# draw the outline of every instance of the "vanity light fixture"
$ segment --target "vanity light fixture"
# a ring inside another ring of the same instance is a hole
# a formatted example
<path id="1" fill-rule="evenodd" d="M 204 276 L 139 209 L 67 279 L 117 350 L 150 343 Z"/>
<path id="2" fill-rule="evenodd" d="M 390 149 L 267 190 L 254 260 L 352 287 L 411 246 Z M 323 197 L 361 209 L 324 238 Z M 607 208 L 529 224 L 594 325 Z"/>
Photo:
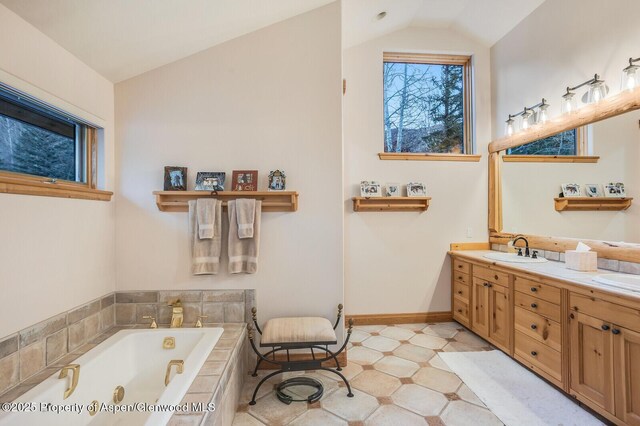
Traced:
<path id="1" fill-rule="evenodd" d="M 575 98 L 576 90 L 586 85 L 589 85 L 589 91 L 586 99 L 586 103 L 596 103 L 603 99 L 606 95 L 608 90 L 603 79 L 602 81 L 599 75 L 595 74 L 593 78 L 573 87 L 567 87 L 566 92 L 562 97 L 562 102 L 561 107 L 562 113 L 571 113 L 576 111 L 577 107 L 577 103 Z"/>
<path id="2" fill-rule="evenodd" d="M 640 61 L 640 58 L 629 58 L 629 65 L 623 69 L 623 74 L 621 82 L 621 90 L 633 90 L 638 84 L 638 75 L 637 71 L 640 67 L 640 66 L 634 64 L 634 62 Z"/>
<path id="3" fill-rule="evenodd" d="M 532 118 L 534 115 L 533 110 L 532 110 L 528 108 L 526 106 L 521 114 L 521 122 L 520 129 L 522 130 L 528 130 L 531 124 Z"/>
<path id="4" fill-rule="evenodd" d="M 549 105 L 544 97 L 541 102 L 530 107 L 526 107 L 520 112 L 516 114 L 509 114 L 508 119 L 506 122 L 506 127 L 505 132 L 507 136 L 511 136 L 516 132 L 516 128 L 514 118 L 520 117 L 520 123 L 519 130 L 528 130 L 533 124 L 544 123 L 548 120 L 548 114 L 547 110 Z"/>
<path id="5" fill-rule="evenodd" d="M 513 117 L 510 113 L 508 119 L 506 122 L 506 128 L 505 132 L 507 136 L 511 136 L 513 135 L 515 131 L 514 126 L 514 122 Z"/>

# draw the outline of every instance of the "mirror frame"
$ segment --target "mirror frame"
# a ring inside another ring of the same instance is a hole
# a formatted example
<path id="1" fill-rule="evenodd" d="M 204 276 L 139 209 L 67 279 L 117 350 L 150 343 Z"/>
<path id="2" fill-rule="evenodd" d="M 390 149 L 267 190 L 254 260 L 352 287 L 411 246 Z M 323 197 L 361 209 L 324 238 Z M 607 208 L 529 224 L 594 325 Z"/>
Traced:
<path id="1" fill-rule="evenodd" d="M 502 175 L 502 153 L 508 149 L 519 146 L 575 128 L 593 123 L 628 112 L 640 109 L 640 86 L 631 91 L 625 91 L 609 97 L 595 104 L 583 106 L 574 113 L 557 117 L 544 124 L 536 124 L 526 131 L 519 132 L 509 137 L 504 137 L 493 141 L 489 144 L 488 215 L 489 243 L 505 244 L 517 234 L 503 232 Z M 561 252 L 574 249 L 578 241 L 582 241 L 590 246 L 597 252 L 599 257 L 637 263 L 640 263 L 640 244 L 609 242 L 601 240 L 580 239 L 522 234 L 517 235 L 523 235 L 528 239 L 530 246 L 540 249 Z"/>

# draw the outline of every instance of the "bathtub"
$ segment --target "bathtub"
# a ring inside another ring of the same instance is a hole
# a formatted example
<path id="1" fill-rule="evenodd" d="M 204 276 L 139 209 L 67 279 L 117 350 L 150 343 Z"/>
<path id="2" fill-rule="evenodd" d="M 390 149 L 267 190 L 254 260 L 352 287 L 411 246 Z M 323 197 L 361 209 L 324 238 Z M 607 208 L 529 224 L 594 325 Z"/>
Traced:
<path id="1" fill-rule="evenodd" d="M 0 425 L 115 425 L 162 425 L 168 422 L 173 413 L 185 409 L 180 403 L 195 377 L 223 332 L 223 328 L 163 329 L 121 330 L 73 362 L 80 365 L 77 388 L 67 399 L 63 399 L 64 392 L 71 384 L 71 371 L 68 378 L 60 379 L 57 372 L 13 402 L 11 407 L 3 406 L 3 410 L 12 409 L 0 416 Z M 183 374 L 178 374 L 175 367 L 171 368 L 170 383 L 165 387 L 165 375 L 168 363 L 172 360 L 184 360 Z M 113 401 L 116 386 L 123 386 L 125 391 L 124 399 L 117 405 Z M 166 337 L 174 337 L 175 349 L 164 349 L 163 344 Z M 92 416 L 87 408 L 94 401 L 98 401 L 99 410 Z"/>

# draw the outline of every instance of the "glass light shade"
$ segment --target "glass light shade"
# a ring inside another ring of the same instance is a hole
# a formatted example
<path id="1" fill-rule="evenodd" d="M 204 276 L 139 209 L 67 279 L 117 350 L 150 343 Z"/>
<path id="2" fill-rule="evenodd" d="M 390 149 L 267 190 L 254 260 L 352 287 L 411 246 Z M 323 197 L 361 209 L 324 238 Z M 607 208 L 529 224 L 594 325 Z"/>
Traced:
<path id="1" fill-rule="evenodd" d="M 532 123 L 533 112 L 530 110 L 525 110 L 521 116 L 521 122 L 520 129 L 525 130 L 529 129 Z"/>
<path id="2" fill-rule="evenodd" d="M 589 103 L 594 103 L 598 102 L 603 99 L 606 95 L 606 87 L 603 81 L 600 80 L 590 84 L 590 86 L 587 101 Z"/>
<path id="3" fill-rule="evenodd" d="M 567 92 L 566 94 L 562 96 L 561 107 L 561 111 L 563 114 L 567 114 L 575 112 L 577 108 L 577 103 L 575 97 L 575 93 L 571 92 Z"/>
<path id="4" fill-rule="evenodd" d="M 511 117 L 506 121 L 505 132 L 506 136 L 508 136 L 508 137 L 513 135 L 515 131 L 514 125 L 514 121 Z"/>
<path id="5" fill-rule="evenodd" d="M 638 75 L 637 71 L 639 67 L 634 65 L 631 65 L 623 70 L 623 74 L 621 82 L 621 91 L 628 90 L 633 90 L 638 84 Z"/>
<path id="6" fill-rule="evenodd" d="M 549 105 L 547 104 L 542 104 L 539 108 L 537 115 L 536 120 L 538 124 L 543 124 L 547 122 L 548 120 L 548 109 Z"/>

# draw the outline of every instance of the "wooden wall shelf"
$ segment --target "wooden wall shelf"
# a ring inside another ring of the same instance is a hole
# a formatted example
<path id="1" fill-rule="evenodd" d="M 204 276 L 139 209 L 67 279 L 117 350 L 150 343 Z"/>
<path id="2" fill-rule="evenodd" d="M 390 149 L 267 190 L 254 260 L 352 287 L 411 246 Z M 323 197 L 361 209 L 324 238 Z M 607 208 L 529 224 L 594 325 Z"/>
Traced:
<path id="1" fill-rule="evenodd" d="M 156 203 L 160 211 L 167 212 L 188 212 L 188 200 L 200 198 L 217 198 L 223 200 L 223 208 L 226 208 L 227 201 L 242 198 L 252 198 L 262 201 L 262 212 L 293 212 L 297 211 L 298 205 L 298 193 L 294 191 L 275 191 L 271 192 L 251 191 L 221 191 L 214 195 L 209 191 L 154 191 L 153 193 L 156 197 Z"/>
<path id="2" fill-rule="evenodd" d="M 417 211 L 422 212 L 428 209 L 431 197 L 353 197 L 353 209 L 355 212 L 362 211 L 393 211 L 397 212 L 402 211 Z"/>
<path id="3" fill-rule="evenodd" d="M 620 211 L 628 209 L 631 205 L 633 198 L 620 198 L 598 197 L 564 197 L 562 198 L 554 198 L 556 211 Z"/>

